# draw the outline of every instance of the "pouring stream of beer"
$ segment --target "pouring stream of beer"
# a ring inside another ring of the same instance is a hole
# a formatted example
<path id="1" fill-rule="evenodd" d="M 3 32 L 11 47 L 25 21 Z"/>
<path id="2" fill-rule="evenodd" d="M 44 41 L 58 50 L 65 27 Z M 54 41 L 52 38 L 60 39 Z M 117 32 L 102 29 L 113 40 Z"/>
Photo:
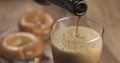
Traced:
<path id="1" fill-rule="evenodd" d="M 75 35 L 77 38 L 78 32 L 79 22 L 80 20 L 80 16 L 79 16 L 77 21 L 76 24 L 77 25 L 76 28 L 76 35 Z"/>

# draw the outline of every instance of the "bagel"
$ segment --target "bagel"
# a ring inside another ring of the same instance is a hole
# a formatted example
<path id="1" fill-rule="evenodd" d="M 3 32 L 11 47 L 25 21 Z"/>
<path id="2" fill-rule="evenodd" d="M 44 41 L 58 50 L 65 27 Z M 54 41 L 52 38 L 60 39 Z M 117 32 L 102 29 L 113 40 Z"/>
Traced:
<path id="1" fill-rule="evenodd" d="M 42 13 L 38 11 L 35 11 L 31 12 L 25 15 L 21 18 L 19 22 L 19 26 L 20 30 L 32 33 L 39 37 L 43 39 L 48 39 L 50 37 L 51 33 L 51 27 L 55 20 L 54 19 L 50 14 L 46 13 Z"/>
<path id="2" fill-rule="evenodd" d="M 15 32 L 17 33 L 12 33 L 7 35 L 1 40 L 0 45 L 0 55 L 6 58 L 11 59 L 12 59 L 16 60 L 14 59 L 18 60 L 31 59 L 37 56 L 42 56 L 42 55 L 44 51 L 45 46 L 44 48 L 44 42 L 34 35 L 30 33 L 24 32 Z"/>

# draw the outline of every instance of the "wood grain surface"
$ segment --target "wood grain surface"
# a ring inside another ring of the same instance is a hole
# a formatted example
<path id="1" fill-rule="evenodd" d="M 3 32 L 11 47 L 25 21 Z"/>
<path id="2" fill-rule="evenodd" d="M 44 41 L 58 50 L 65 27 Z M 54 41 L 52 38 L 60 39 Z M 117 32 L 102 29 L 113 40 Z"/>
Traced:
<path id="1" fill-rule="evenodd" d="M 100 63 L 120 63 L 120 27 L 119 29 L 120 25 L 120 0 L 86 0 L 88 4 L 88 10 L 86 14 L 87 17 L 95 20 L 100 23 L 102 23 L 105 29 L 104 38 L 104 42 L 103 40 L 104 44 L 103 53 L 101 58 Z M 69 16 L 73 15 L 66 10 L 57 6 L 52 4 L 47 6 L 43 6 L 38 4 L 31 0 L 0 0 L 0 34 L 4 33 L 2 32 L 9 30 L 7 29 L 12 29 L 17 27 L 17 22 L 19 21 L 20 17 L 26 13 L 31 11 L 38 10 L 42 12 L 46 12 L 51 14 L 52 15 L 57 19 L 68 16 Z M 50 57 L 50 59 L 43 60 L 42 63 L 53 63 L 51 52 L 49 46 L 46 46 L 46 53 L 44 53 Z"/>

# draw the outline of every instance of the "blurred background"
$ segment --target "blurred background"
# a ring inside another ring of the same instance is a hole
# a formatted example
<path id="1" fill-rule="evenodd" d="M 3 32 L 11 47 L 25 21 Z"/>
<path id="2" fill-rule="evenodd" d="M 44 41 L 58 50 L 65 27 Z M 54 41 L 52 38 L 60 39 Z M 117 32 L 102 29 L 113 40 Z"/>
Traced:
<path id="1" fill-rule="evenodd" d="M 119 29 L 120 25 L 120 0 L 86 0 L 88 4 L 88 9 L 86 15 L 86 17 L 90 18 L 97 21 L 97 22 L 102 23 L 105 29 L 104 36 L 104 47 L 102 57 L 100 63 L 120 63 L 120 27 Z M 53 4 L 47 5 L 41 5 L 37 3 L 32 0 L 0 0 L 0 32 L 3 32 L 3 30 L 8 30 L 6 29 L 14 28 L 18 27 L 18 22 L 21 17 L 22 16 L 31 11 L 39 10 L 41 12 L 45 12 L 51 14 L 56 20 L 63 17 L 69 16 L 73 15 L 67 11 L 67 10 L 57 6 Z M 46 63 L 49 63 L 53 60 L 51 60 Z M 48 51 L 47 53 L 49 53 Z"/>

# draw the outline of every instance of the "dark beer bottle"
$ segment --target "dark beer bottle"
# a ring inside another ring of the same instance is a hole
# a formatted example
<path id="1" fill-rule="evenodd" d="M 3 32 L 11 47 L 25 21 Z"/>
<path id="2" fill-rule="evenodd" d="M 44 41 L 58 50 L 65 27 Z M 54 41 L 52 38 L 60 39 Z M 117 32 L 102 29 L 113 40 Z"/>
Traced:
<path id="1" fill-rule="evenodd" d="M 38 3 L 42 3 L 42 4 L 49 1 L 50 2 L 51 2 L 57 5 L 66 9 L 72 13 L 78 16 L 80 16 L 84 15 L 87 10 L 87 3 L 83 0 L 33 0 L 36 1 Z"/>

